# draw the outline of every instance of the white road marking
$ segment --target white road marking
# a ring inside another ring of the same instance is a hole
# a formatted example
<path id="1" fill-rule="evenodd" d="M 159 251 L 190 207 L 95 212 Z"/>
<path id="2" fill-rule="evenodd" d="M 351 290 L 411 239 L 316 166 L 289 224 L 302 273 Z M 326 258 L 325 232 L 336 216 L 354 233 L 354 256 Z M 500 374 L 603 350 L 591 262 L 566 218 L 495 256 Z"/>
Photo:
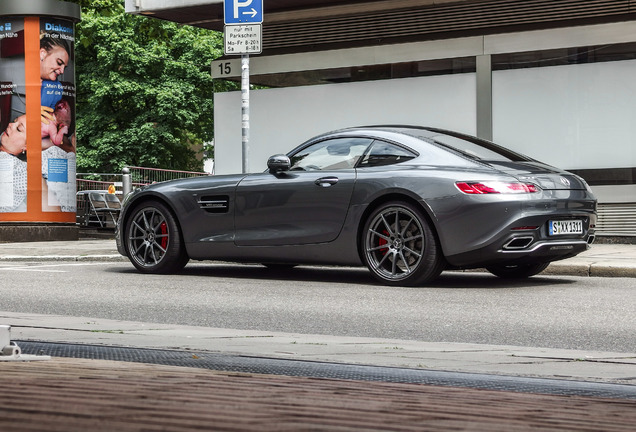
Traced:
<path id="1" fill-rule="evenodd" d="M 60 264 L 50 264 L 22 265 L 8 266 L 4 267 L 0 267 L 0 270 L 19 271 L 43 272 L 64 273 L 70 270 L 51 269 L 50 267 L 56 267 L 79 266 L 100 265 L 104 265 L 104 263 L 62 263 Z"/>

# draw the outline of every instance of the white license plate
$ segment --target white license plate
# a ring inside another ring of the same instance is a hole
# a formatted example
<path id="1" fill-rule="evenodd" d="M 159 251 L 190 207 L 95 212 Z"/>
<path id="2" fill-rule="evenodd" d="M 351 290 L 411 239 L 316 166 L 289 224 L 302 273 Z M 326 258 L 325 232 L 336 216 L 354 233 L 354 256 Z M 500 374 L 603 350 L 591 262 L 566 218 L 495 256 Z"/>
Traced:
<path id="1" fill-rule="evenodd" d="M 583 222 L 580 220 L 562 220 L 560 221 L 549 221 L 549 233 L 551 236 L 556 235 L 579 234 L 583 234 Z"/>

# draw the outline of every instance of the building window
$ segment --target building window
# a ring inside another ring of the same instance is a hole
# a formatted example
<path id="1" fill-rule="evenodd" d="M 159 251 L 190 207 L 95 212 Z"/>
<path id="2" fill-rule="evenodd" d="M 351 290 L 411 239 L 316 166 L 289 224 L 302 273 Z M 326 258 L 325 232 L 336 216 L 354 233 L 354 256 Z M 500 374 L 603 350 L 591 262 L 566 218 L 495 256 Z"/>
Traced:
<path id="1" fill-rule="evenodd" d="M 475 73 L 476 69 L 475 57 L 461 57 L 463 58 L 442 59 L 375 65 L 357 66 L 281 73 L 262 75 L 255 75 L 250 77 L 250 83 L 255 86 L 271 88 L 279 88 L 341 83 L 345 83 L 405 78 L 470 73 Z M 218 86 L 217 92 L 236 90 L 233 86 Z M 240 82 L 240 77 L 231 79 Z"/>
<path id="2" fill-rule="evenodd" d="M 620 44 L 554 49 L 550 50 L 497 54 L 492 56 L 492 71 L 545 67 L 614 61 L 631 60 L 636 59 L 636 43 L 624 43 Z"/>

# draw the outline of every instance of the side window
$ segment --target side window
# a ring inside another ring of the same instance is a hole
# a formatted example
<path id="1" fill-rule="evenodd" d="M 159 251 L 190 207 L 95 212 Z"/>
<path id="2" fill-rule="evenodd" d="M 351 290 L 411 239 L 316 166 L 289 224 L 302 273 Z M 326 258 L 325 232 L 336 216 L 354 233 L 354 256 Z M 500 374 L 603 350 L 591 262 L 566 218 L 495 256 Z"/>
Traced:
<path id="1" fill-rule="evenodd" d="M 412 159 L 418 155 L 406 149 L 396 145 L 377 140 L 374 141 L 367 154 L 364 155 L 359 165 L 360 168 L 381 166 L 395 164 Z"/>
<path id="2" fill-rule="evenodd" d="M 291 156 L 291 170 L 301 171 L 324 170 L 352 169 L 362 156 L 367 148 L 371 144 L 372 140 L 367 138 L 340 138 L 336 139 L 330 139 L 313 144 L 299 151 Z"/>

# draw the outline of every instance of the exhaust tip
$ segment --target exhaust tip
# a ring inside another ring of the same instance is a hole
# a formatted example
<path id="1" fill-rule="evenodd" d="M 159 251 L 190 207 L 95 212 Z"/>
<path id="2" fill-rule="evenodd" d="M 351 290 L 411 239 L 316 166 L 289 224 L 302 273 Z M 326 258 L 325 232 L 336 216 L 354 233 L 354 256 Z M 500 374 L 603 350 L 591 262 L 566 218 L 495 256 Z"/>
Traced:
<path id="1" fill-rule="evenodd" d="M 515 250 L 524 249 L 530 246 L 534 240 L 534 237 L 530 236 L 525 236 L 523 237 L 516 237 L 507 242 L 503 247 L 504 250 Z"/>

